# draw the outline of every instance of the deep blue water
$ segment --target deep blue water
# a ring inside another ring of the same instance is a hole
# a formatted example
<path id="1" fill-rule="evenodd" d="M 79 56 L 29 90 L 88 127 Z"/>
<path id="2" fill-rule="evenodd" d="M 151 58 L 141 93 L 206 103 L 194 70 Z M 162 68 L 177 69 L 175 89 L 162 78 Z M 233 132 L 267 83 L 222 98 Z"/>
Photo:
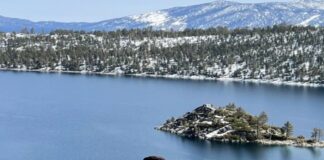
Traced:
<path id="1" fill-rule="evenodd" d="M 267 112 L 270 118 L 270 123 L 281 126 L 287 119 L 295 125 L 295 135 L 303 134 L 309 136 L 312 128 L 317 127 L 324 128 L 324 88 L 319 88 L 284 86 L 277 86 L 269 84 L 262 84 L 231 82 L 203 81 L 177 80 L 128 77 L 117 77 L 86 75 L 54 74 L 14 72 L 0 72 L 0 160 L 139 160 L 148 155 L 161 155 L 171 160 L 301 160 L 324 159 L 324 149 L 308 149 L 289 147 L 269 147 L 253 145 L 225 144 L 213 143 L 187 139 L 154 130 L 154 127 L 159 125 L 172 116 L 180 116 L 185 113 L 204 103 L 210 103 L 221 106 L 233 102 L 250 112 L 257 114 L 263 111 Z"/>

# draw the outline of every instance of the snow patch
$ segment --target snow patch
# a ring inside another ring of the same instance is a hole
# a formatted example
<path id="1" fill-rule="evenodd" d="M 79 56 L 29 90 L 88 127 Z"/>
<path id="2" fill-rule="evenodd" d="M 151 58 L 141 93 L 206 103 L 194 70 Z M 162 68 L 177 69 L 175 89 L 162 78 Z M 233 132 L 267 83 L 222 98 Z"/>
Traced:
<path id="1" fill-rule="evenodd" d="M 150 23 L 150 25 L 154 26 L 158 26 L 163 24 L 168 21 L 169 17 L 168 19 L 168 13 L 161 11 L 155 11 L 157 12 L 152 12 L 144 14 L 132 16 L 130 18 L 138 22 L 149 23 Z"/>
<path id="2" fill-rule="evenodd" d="M 228 126 L 225 126 L 221 128 L 209 133 L 204 136 L 208 139 L 209 139 L 217 137 L 223 137 L 228 134 L 234 131 L 231 126 L 227 125 Z"/>
<path id="3" fill-rule="evenodd" d="M 316 15 L 312 16 L 309 18 L 305 20 L 298 25 L 302 26 L 308 26 L 310 22 L 320 17 L 320 15 Z"/>

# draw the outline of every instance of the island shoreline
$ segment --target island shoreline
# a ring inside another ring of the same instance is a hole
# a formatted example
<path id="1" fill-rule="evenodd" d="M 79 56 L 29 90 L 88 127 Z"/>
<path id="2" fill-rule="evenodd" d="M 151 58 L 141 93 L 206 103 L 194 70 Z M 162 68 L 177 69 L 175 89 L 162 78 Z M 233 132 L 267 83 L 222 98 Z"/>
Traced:
<path id="1" fill-rule="evenodd" d="M 319 142 L 310 144 L 308 143 L 295 144 L 293 140 L 288 140 L 282 141 L 274 140 L 262 139 L 255 141 L 244 141 L 226 140 L 215 140 L 199 139 L 195 139 L 203 142 L 205 141 L 218 143 L 221 144 L 225 143 L 226 144 L 248 144 L 266 146 L 275 146 L 288 147 L 307 148 L 324 148 L 324 142 Z M 164 132 L 173 136 L 178 136 L 189 139 L 189 140 L 193 140 L 195 138 L 191 138 L 173 133 L 170 132 L 166 130 L 162 130 L 160 127 L 155 127 L 154 129 Z"/>

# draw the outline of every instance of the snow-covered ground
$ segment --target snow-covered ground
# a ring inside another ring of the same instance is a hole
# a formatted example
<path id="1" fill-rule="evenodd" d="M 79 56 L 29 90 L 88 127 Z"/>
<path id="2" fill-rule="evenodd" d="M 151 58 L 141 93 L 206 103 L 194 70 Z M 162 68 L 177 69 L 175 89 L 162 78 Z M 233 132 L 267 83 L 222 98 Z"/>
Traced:
<path id="1" fill-rule="evenodd" d="M 308 26 L 310 22 L 320 17 L 320 15 L 313 15 L 315 16 L 311 16 L 310 18 L 305 20 L 298 25 L 304 26 Z"/>
<path id="2" fill-rule="evenodd" d="M 263 84 L 284 85 L 294 86 L 309 87 L 324 87 L 324 84 L 317 84 L 306 82 L 281 81 L 277 80 L 271 80 L 251 79 L 230 78 L 226 77 L 222 78 L 217 78 L 202 76 L 193 76 L 173 75 L 161 75 L 141 74 L 126 74 L 129 76 L 143 77 L 156 78 L 176 79 L 191 80 L 204 80 L 213 81 L 234 82 L 239 82 L 258 83 Z M 13 71 L 34 72 L 45 72 L 60 73 L 64 73 L 85 74 L 95 74 L 99 75 L 118 76 L 125 75 L 123 71 L 118 70 L 118 69 L 112 72 L 101 72 L 81 71 L 64 71 L 59 69 L 55 70 L 51 70 L 48 68 L 38 69 L 34 70 L 23 67 L 23 68 L 16 69 L 8 68 L 0 68 L 0 71 Z"/>
<path id="3" fill-rule="evenodd" d="M 207 134 L 204 136 L 208 139 L 215 138 L 225 137 L 224 136 L 232 132 L 234 132 L 228 124 L 227 126 L 225 126 L 221 128 Z"/>
<path id="4" fill-rule="evenodd" d="M 231 1 L 217 0 L 213 2 L 196 5 L 172 8 L 118 18 L 91 23 L 70 23 L 46 22 L 36 22 L 20 19 L 16 19 L 4 17 L 0 17 L 0 24 L 3 32 L 10 31 L 20 32 L 22 26 L 33 26 L 37 32 L 41 32 L 42 30 L 49 31 L 60 29 L 93 31 L 97 30 L 102 31 L 102 30 L 111 31 L 124 28 L 128 29 L 153 27 L 153 29 L 174 30 L 184 30 L 187 28 L 207 28 L 221 26 L 225 26 L 229 28 L 262 27 L 271 26 L 277 24 L 290 24 L 297 25 L 301 23 L 304 25 L 324 26 L 323 16 L 324 17 L 324 0 L 292 0 L 288 2 L 276 2 L 254 3 L 242 3 Z M 315 19 L 308 19 L 315 14 L 321 15 L 320 17 Z"/>
<path id="5" fill-rule="evenodd" d="M 173 47 L 177 45 L 181 45 L 185 43 L 189 44 L 200 43 L 206 41 L 211 41 L 216 39 L 218 37 L 216 36 L 211 35 L 207 36 L 188 36 L 172 38 L 157 38 L 153 39 L 145 38 L 142 40 L 141 40 L 122 39 L 119 44 L 123 47 L 126 47 L 130 45 L 137 47 L 145 43 L 152 45 L 154 45 L 157 47 L 161 47 L 165 48 L 169 47 Z"/>

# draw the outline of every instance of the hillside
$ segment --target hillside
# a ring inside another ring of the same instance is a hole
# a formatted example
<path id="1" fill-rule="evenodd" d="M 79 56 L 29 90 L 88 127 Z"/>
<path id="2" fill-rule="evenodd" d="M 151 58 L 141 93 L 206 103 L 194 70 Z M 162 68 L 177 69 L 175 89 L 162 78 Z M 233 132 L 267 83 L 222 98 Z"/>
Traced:
<path id="1" fill-rule="evenodd" d="M 90 33 L 82 32 L 58 31 L 47 34 L 32 34 L 0 33 L 0 68 L 4 69 L 50 71 L 71 71 L 84 73 L 119 74 L 177 78 L 204 79 L 220 79 L 255 80 L 276 83 L 290 83 L 308 85 L 324 85 L 324 28 L 283 26 L 275 26 L 271 28 L 229 30 L 225 28 L 220 28 L 204 30 L 188 30 L 181 32 L 154 31 L 149 29 L 139 30 L 122 30 L 115 32 L 96 32 Z"/>
<path id="2" fill-rule="evenodd" d="M 153 29 L 174 30 L 183 30 L 187 28 L 198 28 L 203 29 L 221 26 L 230 28 L 261 27 L 272 26 L 278 24 L 286 24 L 306 26 L 308 25 L 317 26 L 324 26 L 324 0 L 303 0 L 291 2 L 278 2 L 256 3 L 242 3 L 220 0 L 209 3 L 197 5 L 173 8 L 135 15 L 102 21 L 94 23 L 76 23 L 46 22 L 34 22 L 27 20 L 4 17 L 0 17 L 0 31 L 7 32 L 15 31 L 18 32 L 25 27 L 29 29 L 33 28 L 37 32 L 49 32 L 58 29 L 80 30 L 91 31 L 99 30 L 112 31 L 119 29 L 128 29 L 153 27 Z"/>

